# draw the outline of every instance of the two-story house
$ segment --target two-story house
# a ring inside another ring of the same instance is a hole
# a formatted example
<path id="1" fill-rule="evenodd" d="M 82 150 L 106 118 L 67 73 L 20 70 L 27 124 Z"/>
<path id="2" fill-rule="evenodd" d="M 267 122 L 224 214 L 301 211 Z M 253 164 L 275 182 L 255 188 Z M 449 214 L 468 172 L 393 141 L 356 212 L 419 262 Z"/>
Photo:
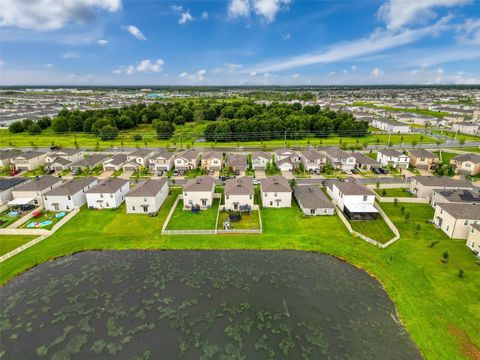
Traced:
<path id="1" fill-rule="evenodd" d="M 263 207 L 278 208 L 291 207 L 292 194 L 292 190 L 288 181 L 285 177 L 281 176 L 272 176 L 261 180 L 260 187 L 261 196 L 262 202 Z"/>
<path id="2" fill-rule="evenodd" d="M 110 178 L 101 181 L 95 186 L 86 192 L 86 197 L 88 208 L 93 209 L 107 209 L 118 208 L 123 203 L 125 196 L 130 191 L 130 184 L 128 180 L 117 178 Z"/>
<path id="3" fill-rule="evenodd" d="M 215 180 L 212 176 L 205 176 L 207 175 L 188 180 L 183 187 L 183 199 L 184 209 L 190 210 L 195 207 L 200 209 L 205 210 L 211 207 L 213 203 L 213 199 L 215 187 Z"/>
<path id="4" fill-rule="evenodd" d="M 392 168 L 396 168 L 407 169 L 410 161 L 410 157 L 398 151 L 390 149 L 385 149 L 383 150 L 379 150 L 377 154 L 377 161 L 381 163 L 384 166 L 391 166 Z"/>

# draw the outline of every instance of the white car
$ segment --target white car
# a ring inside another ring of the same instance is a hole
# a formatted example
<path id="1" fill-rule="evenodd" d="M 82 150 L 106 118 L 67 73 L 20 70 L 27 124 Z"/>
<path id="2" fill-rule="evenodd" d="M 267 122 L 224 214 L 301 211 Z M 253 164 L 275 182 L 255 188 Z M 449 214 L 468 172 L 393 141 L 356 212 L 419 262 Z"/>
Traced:
<path id="1" fill-rule="evenodd" d="M 353 174 L 351 170 L 347 169 L 346 171 L 345 169 L 345 173 L 348 175 L 352 175 Z"/>
<path id="2" fill-rule="evenodd" d="M 260 184 L 260 180 L 256 179 L 253 179 L 252 183 L 253 181 L 253 185 L 259 185 Z"/>

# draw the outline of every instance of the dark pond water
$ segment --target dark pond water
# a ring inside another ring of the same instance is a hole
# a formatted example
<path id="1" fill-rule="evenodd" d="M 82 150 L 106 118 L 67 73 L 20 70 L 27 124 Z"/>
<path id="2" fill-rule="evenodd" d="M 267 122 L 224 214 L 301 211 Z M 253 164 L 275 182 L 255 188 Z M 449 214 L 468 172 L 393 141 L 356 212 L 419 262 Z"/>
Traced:
<path id="1" fill-rule="evenodd" d="M 406 332 L 396 320 L 394 305 L 378 283 L 362 271 L 331 257 L 319 254 L 288 251 L 269 252 L 227 251 L 198 252 L 194 251 L 107 251 L 79 253 L 73 256 L 43 264 L 14 279 L 0 290 L 1 307 L 0 311 L 1 359 L 177 359 L 262 359 L 266 358 L 315 359 L 419 359 L 420 355 Z"/>

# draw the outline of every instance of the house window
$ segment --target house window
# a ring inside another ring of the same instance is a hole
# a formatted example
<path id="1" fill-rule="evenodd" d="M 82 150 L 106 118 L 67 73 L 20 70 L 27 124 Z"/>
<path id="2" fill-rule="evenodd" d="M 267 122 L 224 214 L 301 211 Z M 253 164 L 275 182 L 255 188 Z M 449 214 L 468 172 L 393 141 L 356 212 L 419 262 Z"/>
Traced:
<path id="1" fill-rule="evenodd" d="M 313 215 L 315 214 L 315 209 L 310 209 L 310 214 Z"/>
<path id="2" fill-rule="evenodd" d="M 68 200 L 71 200 L 71 196 L 67 196 Z"/>
<path id="3" fill-rule="evenodd" d="M 274 196 L 275 197 L 277 197 L 277 193 L 275 191 Z"/>
<path id="4" fill-rule="evenodd" d="M 264 196 L 267 197 L 267 193 L 265 191 Z"/>
<path id="5" fill-rule="evenodd" d="M 249 195 L 249 199 L 252 199 L 252 195 Z"/>
<path id="6" fill-rule="evenodd" d="M 47 197 L 45 196 L 44 195 L 44 200 L 47 201 Z"/>
<path id="7" fill-rule="evenodd" d="M 70 209 L 68 204 L 67 206 L 66 204 L 66 209 L 69 210 Z"/>
<path id="8" fill-rule="evenodd" d="M 226 199 L 228 200 L 229 199 L 229 195 L 226 195 Z"/>
<path id="9" fill-rule="evenodd" d="M 113 194 L 110 194 L 110 198 L 113 198 Z"/>
<path id="10" fill-rule="evenodd" d="M 144 202 L 148 201 L 147 200 L 147 198 L 144 198 Z"/>
<path id="11" fill-rule="evenodd" d="M 103 194 L 100 194 L 100 198 L 103 198 Z"/>
<path id="12" fill-rule="evenodd" d="M 464 225 L 468 225 L 468 221 L 469 222 L 467 218 L 464 222 Z"/>
<path id="13" fill-rule="evenodd" d="M 366 202 L 368 197 L 366 195 L 364 196 L 363 197 L 363 201 Z"/>
<path id="14" fill-rule="evenodd" d="M 132 206 L 132 211 L 135 211 L 135 206 Z"/>

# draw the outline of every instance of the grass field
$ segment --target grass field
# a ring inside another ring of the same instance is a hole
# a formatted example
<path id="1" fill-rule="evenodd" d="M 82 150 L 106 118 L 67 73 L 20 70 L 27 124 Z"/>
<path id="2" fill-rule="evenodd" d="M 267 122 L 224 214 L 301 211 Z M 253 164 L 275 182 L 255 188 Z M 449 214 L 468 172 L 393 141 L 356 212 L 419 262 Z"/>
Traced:
<path id="1" fill-rule="evenodd" d="M 0 256 L 5 254 L 11 251 L 36 238 L 36 236 L 11 235 L 4 235 L 0 236 Z"/>
<path id="2" fill-rule="evenodd" d="M 73 134 L 57 134 L 48 129 L 38 135 L 16 134 L 9 133 L 7 129 L 0 129 L 0 147 L 49 147 L 53 145 L 70 148 L 76 147 L 90 149 L 105 149 L 115 147 L 167 147 L 174 146 L 178 149 L 184 149 L 191 146 L 200 147 L 211 147 L 262 146 L 268 149 L 283 147 L 285 143 L 283 139 L 265 141 L 229 142 L 224 143 L 204 142 L 195 142 L 201 137 L 202 131 L 200 125 L 196 125 L 192 130 L 190 125 L 183 125 L 178 127 L 172 139 L 164 140 L 157 139 L 154 130 L 147 126 L 142 126 L 135 130 L 121 131 L 118 138 L 111 141 L 103 141 L 93 135 L 83 133 Z M 361 138 L 332 136 L 327 138 L 308 138 L 296 140 L 287 140 L 287 146 L 306 146 L 310 145 L 321 146 L 361 146 L 379 144 L 387 144 L 389 138 L 388 134 L 367 135 Z M 397 144 L 428 143 L 435 144 L 436 140 L 430 137 L 417 134 L 400 135 L 396 134 L 390 137 L 390 144 Z M 142 141 L 136 141 L 132 139 L 134 134 L 142 134 Z"/>
<path id="3" fill-rule="evenodd" d="M 374 189 L 374 191 L 378 194 L 383 197 L 398 197 L 396 198 L 403 197 L 415 197 L 405 188 L 395 188 L 391 189 Z M 383 195 L 384 190 L 385 191 L 385 195 Z"/>
<path id="4" fill-rule="evenodd" d="M 381 250 L 357 238 L 351 236 L 337 216 L 303 217 L 295 203 L 291 209 L 262 209 L 263 235 L 209 235 L 161 236 L 161 227 L 176 197 L 173 193 L 167 199 L 156 217 L 126 215 L 123 208 L 113 210 L 91 211 L 84 209 L 56 233 L 35 246 L 0 264 L 0 282 L 4 283 L 17 274 L 47 260 L 84 250 L 97 249 L 267 249 L 275 250 L 288 249 L 320 252 L 333 255 L 360 267 L 379 280 L 396 304 L 399 316 L 426 359 L 436 360 L 469 359 L 478 359 L 480 348 L 479 326 L 480 320 L 480 303 L 479 299 L 480 277 L 480 267 L 463 241 L 452 241 L 441 231 L 426 223 L 426 219 L 433 219 L 433 209 L 427 204 L 402 204 L 411 215 L 410 219 L 406 222 L 400 206 L 384 203 L 382 207 L 401 233 L 401 239 L 386 249 Z M 444 251 L 449 251 L 449 262 L 445 264 L 440 261 Z M 459 269 L 464 270 L 465 278 L 458 277 Z M 432 242 L 439 242 L 431 248 Z"/>
<path id="5" fill-rule="evenodd" d="M 447 164 L 449 164 L 451 159 L 454 157 L 458 156 L 460 154 L 454 153 L 453 153 L 446 151 L 441 151 L 441 157 L 442 163 Z M 437 152 L 435 153 L 440 153 L 438 152 Z"/>
<path id="6" fill-rule="evenodd" d="M 456 138 L 457 140 L 472 141 L 480 141 L 480 136 L 471 135 L 465 134 L 455 133 L 450 131 L 442 130 L 435 130 L 432 132 L 439 134 L 441 134 L 447 136 L 451 138 Z"/>
<path id="7" fill-rule="evenodd" d="M 376 220 L 360 221 L 350 221 L 353 230 L 358 232 L 380 243 L 385 243 L 392 239 L 395 235 L 381 216 L 379 216 Z"/>
<path id="8" fill-rule="evenodd" d="M 171 230 L 214 230 L 217 216 L 220 199 L 213 199 L 212 207 L 206 210 L 203 210 L 198 213 L 193 213 L 188 210 L 183 210 L 183 200 L 179 201 L 169 222 L 166 229 Z"/>
<path id="9" fill-rule="evenodd" d="M 237 222 L 230 222 L 230 229 L 241 229 L 243 230 L 260 229 L 259 214 L 257 210 L 252 210 L 250 214 L 242 214 L 241 220 Z M 223 229 L 223 222 L 227 219 L 229 215 L 229 211 L 220 211 L 218 220 L 217 229 Z"/>

